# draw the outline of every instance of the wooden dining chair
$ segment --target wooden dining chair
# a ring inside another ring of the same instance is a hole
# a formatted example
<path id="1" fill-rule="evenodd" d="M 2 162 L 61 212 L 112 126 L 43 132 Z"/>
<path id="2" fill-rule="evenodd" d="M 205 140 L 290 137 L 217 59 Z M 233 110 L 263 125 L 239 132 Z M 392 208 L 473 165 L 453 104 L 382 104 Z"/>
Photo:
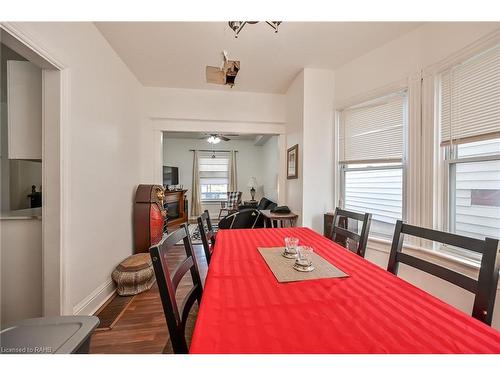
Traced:
<path id="1" fill-rule="evenodd" d="M 359 213 L 345 210 L 337 207 L 334 214 L 331 226 L 329 238 L 333 241 L 343 246 L 359 255 L 364 258 L 366 249 L 371 222 L 371 213 Z M 361 232 L 359 233 L 350 229 L 351 228 L 358 227 L 359 223 L 362 223 Z"/>
<path id="2" fill-rule="evenodd" d="M 403 263 L 440 278 L 467 290 L 475 295 L 472 316 L 486 324 L 491 325 L 498 280 L 500 261 L 497 255 L 499 251 L 499 240 L 488 238 L 481 240 L 406 224 L 399 220 L 396 224 L 387 270 L 397 276 L 399 263 Z M 452 270 L 418 258 L 402 252 L 405 234 L 473 251 L 482 254 L 480 269 L 477 280 Z"/>
<path id="3" fill-rule="evenodd" d="M 215 240 L 216 236 L 211 223 L 210 215 L 208 210 L 205 210 L 203 214 L 197 219 L 198 223 L 198 227 L 206 258 L 208 265 L 210 262 L 212 252 L 215 245 Z"/>
<path id="4" fill-rule="evenodd" d="M 185 335 L 186 325 L 191 309 L 196 301 L 200 305 L 202 294 L 202 285 L 195 257 L 192 246 L 187 224 L 182 224 L 181 228 L 166 237 L 158 244 L 150 248 L 150 253 L 156 277 L 165 316 L 170 337 L 170 342 L 174 353 L 188 353 L 188 346 Z M 183 241 L 186 254 L 186 258 L 175 270 L 171 275 L 169 268 L 168 260 L 167 256 L 172 249 L 179 241 Z M 182 278 L 190 270 L 193 286 L 184 299 L 180 311 L 176 301 L 176 291 Z"/>

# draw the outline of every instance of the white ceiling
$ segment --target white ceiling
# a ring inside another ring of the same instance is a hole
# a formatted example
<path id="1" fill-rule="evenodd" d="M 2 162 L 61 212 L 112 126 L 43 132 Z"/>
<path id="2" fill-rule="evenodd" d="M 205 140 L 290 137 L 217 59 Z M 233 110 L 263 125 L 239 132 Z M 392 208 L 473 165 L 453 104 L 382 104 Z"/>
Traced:
<path id="1" fill-rule="evenodd" d="M 421 25 L 417 22 L 283 22 L 277 35 L 264 21 L 254 25 L 246 25 L 237 40 L 226 22 L 97 22 L 96 26 L 143 85 L 147 86 L 204 89 L 216 89 L 231 90 L 231 88 L 205 83 L 205 65 L 219 66 L 221 62 L 221 50 L 229 51 L 229 59 L 241 60 L 241 69 L 237 77 L 236 84 L 232 90 L 277 93 L 284 93 L 295 76 L 303 67 L 334 69 L 355 58 Z"/>

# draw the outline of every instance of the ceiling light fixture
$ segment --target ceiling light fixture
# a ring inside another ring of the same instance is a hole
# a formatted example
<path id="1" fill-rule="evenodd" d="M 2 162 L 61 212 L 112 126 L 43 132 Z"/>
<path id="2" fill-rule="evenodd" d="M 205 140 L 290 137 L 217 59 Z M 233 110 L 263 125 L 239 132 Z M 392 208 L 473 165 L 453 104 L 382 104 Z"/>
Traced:
<path id="1" fill-rule="evenodd" d="M 211 136 L 207 138 L 207 142 L 211 144 L 217 144 L 222 140 L 219 137 L 211 135 Z"/>
<path id="2" fill-rule="evenodd" d="M 230 28 L 234 31 L 235 35 L 235 39 L 236 37 L 237 39 L 239 34 L 246 24 L 256 24 L 260 21 L 229 21 L 228 23 Z M 264 21 L 276 32 L 274 33 L 278 33 L 278 28 L 282 21 Z"/>

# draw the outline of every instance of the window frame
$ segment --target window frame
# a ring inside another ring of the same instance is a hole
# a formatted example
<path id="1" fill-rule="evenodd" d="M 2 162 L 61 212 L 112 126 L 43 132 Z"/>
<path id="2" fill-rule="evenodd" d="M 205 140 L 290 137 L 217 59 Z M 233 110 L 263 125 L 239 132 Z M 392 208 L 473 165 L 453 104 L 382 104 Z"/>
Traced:
<path id="1" fill-rule="evenodd" d="M 227 164 L 226 162 L 227 170 L 227 179 L 225 184 L 219 184 L 221 183 L 213 184 L 202 184 L 202 180 L 201 176 L 198 176 L 199 180 L 200 190 L 200 199 L 202 203 L 214 203 L 227 202 L 227 193 L 229 190 L 229 181 L 230 183 L 229 170 L 230 166 L 229 165 L 229 158 L 226 157 L 216 156 L 217 157 L 212 159 L 227 159 Z M 201 191 L 201 187 L 204 186 L 211 186 L 214 185 L 226 185 L 227 187 L 226 192 L 219 194 L 225 194 L 225 198 L 211 199 L 204 199 L 203 196 L 204 193 Z M 207 158 L 205 157 L 209 154 L 207 151 L 206 155 L 204 154 L 199 156 L 200 160 L 202 158 Z M 199 174 L 202 171 L 198 171 Z M 199 169 L 199 164 L 198 167 Z"/>
<path id="2" fill-rule="evenodd" d="M 443 224 L 444 230 L 455 234 L 455 207 L 456 191 L 455 187 L 456 177 L 456 166 L 460 164 L 493 161 L 500 161 L 500 153 L 488 155 L 458 158 L 458 144 L 452 144 L 443 147 L 440 153 L 444 159 L 442 161 L 444 167 L 442 173 L 445 184 L 443 204 L 444 220 Z M 481 256 L 463 249 L 453 248 L 446 245 L 439 244 L 436 249 L 450 254 L 464 258 L 469 261 L 480 263 Z"/>
<path id="3" fill-rule="evenodd" d="M 393 95 L 399 92 L 404 92 L 404 102 L 403 106 L 404 110 L 403 121 L 403 142 L 402 159 L 390 159 L 392 158 L 366 161 L 362 164 L 372 164 L 365 167 L 356 167 L 348 168 L 348 166 L 355 166 L 361 162 L 352 163 L 340 161 L 340 141 L 339 137 L 340 131 L 342 112 L 350 107 L 361 105 L 364 101 L 336 111 L 335 116 L 335 147 L 336 145 L 335 161 L 336 174 L 338 177 L 338 196 L 336 200 L 341 208 L 345 209 L 345 188 L 346 172 L 351 171 L 368 171 L 377 170 L 398 169 L 402 169 L 402 220 L 406 222 L 408 214 L 408 207 L 407 186 L 408 172 L 409 112 L 409 87 L 398 87 L 398 89 L 383 93 L 365 101 L 368 102 L 377 102 L 385 97 Z M 370 231 L 369 238 L 385 241 L 389 240 L 392 241 L 392 234 L 389 238 L 376 232 Z M 389 163 L 399 163 L 396 165 L 382 165 Z"/>
<path id="4" fill-rule="evenodd" d="M 213 202 L 227 202 L 227 191 L 224 193 L 219 193 L 221 194 L 225 194 L 226 196 L 225 198 L 213 199 L 204 199 L 203 196 L 204 193 L 200 191 L 201 201 L 202 202 L 208 203 Z M 200 189 L 201 191 L 201 186 L 206 186 L 219 185 L 223 185 L 221 184 L 216 184 L 202 185 L 200 182 Z M 227 190 L 229 190 L 229 187 L 227 187 Z M 228 184 L 224 184 L 227 186 L 228 186 Z"/>
<path id="5" fill-rule="evenodd" d="M 495 161 L 500 160 L 500 153 L 488 155 L 461 157 L 463 158 L 458 158 L 458 143 L 452 141 L 449 145 L 441 146 L 442 92 L 442 75 L 448 70 L 495 47 L 499 43 L 492 40 L 486 40 L 485 43 L 477 43 L 475 47 L 465 53 L 461 56 L 447 61 L 433 71 L 434 79 L 434 156 L 434 169 L 435 167 L 434 182 L 438 186 L 433 195 L 434 202 L 433 207 L 434 226 L 443 231 L 454 233 L 455 217 L 453 210 L 455 206 L 456 190 L 452 195 L 452 190 L 456 181 L 456 165 L 464 163 Z M 454 248 L 447 245 L 433 242 L 431 249 L 446 256 L 456 257 L 466 262 L 472 262 L 476 267 L 480 265 L 480 255 L 464 249 Z"/>

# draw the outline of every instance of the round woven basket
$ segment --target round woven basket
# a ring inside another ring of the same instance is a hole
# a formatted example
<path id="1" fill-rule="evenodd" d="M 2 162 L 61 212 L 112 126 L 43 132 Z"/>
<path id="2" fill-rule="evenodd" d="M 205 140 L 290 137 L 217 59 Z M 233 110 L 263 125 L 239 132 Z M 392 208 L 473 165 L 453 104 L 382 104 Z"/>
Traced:
<path id="1" fill-rule="evenodd" d="M 147 290 L 149 290 L 155 281 L 154 271 L 150 257 L 148 253 L 140 253 L 128 257 L 118 265 L 112 274 L 112 278 L 115 282 L 117 287 L 117 293 L 122 296 L 135 295 Z"/>

